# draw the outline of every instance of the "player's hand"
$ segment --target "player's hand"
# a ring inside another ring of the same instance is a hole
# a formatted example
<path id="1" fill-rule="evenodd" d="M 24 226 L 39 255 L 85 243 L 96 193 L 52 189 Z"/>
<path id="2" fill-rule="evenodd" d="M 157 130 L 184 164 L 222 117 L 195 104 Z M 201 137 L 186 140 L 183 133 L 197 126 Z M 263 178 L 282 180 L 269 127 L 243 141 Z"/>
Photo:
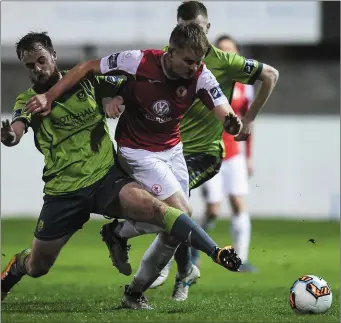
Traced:
<path id="1" fill-rule="evenodd" d="M 32 115 L 39 114 L 44 117 L 50 114 L 51 112 L 51 103 L 46 95 L 47 94 L 38 94 L 27 101 L 26 106 L 26 112 L 28 113 L 32 113 Z"/>
<path id="2" fill-rule="evenodd" d="M 247 158 L 246 162 L 247 164 L 247 169 L 249 178 L 250 177 L 252 176 L 254 172 L 252 159 L 251 158 Z"/>
<path id="3" fill-rule="evenodd" d="M 122 111 L 120 106 L 124 103 L 124 99 L 120 96 L 116 96 L 107 103 L 106 103 L 104 108 L 106 116 L 109 118 L 111 118 L 115 119 L 119 117 Z"/>
<path id="4" fill-rule="evenodd" d="M 4 120 L 6 121 L 2 121 L 1 130 L 1 141 L 4 145 L 9 146 L 13 144 L 16 140 L 16 135 L 8 119 Z"/>
<path id="5" fill-rule="evenodd" d="M 226 117 L 224 123 L 224 128 L 226 132 L 234 136 L 239 134 L 242 128 L 242 123 L 240 119 L 235 114 L 229 113 Z"/>
<path id="6" fill-rule="evenodd" d="M 249 136 L 251 133 L 251 128 L 252 124 L 251 123 L 244 120 L 242 120 L 242 128 L 238 135 L 233 139 L 236 141 L 246 141 Z"/>

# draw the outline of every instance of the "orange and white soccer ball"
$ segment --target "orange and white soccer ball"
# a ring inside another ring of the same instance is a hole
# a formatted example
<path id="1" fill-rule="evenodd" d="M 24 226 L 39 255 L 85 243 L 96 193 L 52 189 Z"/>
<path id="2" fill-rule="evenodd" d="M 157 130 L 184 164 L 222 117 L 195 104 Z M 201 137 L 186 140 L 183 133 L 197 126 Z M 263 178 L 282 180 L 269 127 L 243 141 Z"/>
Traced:
<path id="1" fill-rule="evenodd" d="M 289 298 L 291 308 L 296 312 L 309 314 L 316 313 L 323 313 L 327 311 L 331 306 L 332 302 L 332 292 L 327 282 L 323 279 L 314 275 L 304 275 L 295 281 L 290 289 L 290 293 Z"/>

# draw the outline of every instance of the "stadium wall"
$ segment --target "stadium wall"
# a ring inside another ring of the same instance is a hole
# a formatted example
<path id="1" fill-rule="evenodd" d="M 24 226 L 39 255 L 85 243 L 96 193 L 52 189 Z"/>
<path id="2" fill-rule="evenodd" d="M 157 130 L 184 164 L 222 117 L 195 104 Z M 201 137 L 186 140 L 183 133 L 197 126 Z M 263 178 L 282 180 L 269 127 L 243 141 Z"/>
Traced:
<path id="1" fill-rule="evenodd" d="M 254 131 L 254 161 L 255 173 L 250 182 L 250 195 L 248 201 L 250 211 L 254 217 L 281 217 L 301 219 L 339 219 L 340 209 L 340 121 L 339 116 L 294 116 L 261 116 L 256 123 Z M 44 158 L 35 148 L 31 129 L 16 148 L 9 148 L 2 146 L 1 157 L 1 213 L 2 217 L 25 216 L 38 216 L 42 205 L 43 190 L 42 173 Z M 194 207 L 194 216 L 199 217 L 203 214 L 204 208 L 200 189 L 196 189 L 192 194 L 191 200 Z M 230 212 L 225 202 L 222 208 L 222 216 L 228 217 Z M 110 129 L 113 136 L 115 130 L 116 122 L 110 119 Z M 3 119 L 12 117 L 9 115 L 2 115 Z"/>

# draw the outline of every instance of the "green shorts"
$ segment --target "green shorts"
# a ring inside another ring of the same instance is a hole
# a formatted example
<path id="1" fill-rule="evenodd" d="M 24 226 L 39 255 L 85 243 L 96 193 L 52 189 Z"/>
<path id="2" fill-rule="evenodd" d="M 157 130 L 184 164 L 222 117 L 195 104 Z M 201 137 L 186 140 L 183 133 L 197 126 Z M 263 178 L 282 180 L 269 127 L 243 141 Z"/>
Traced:
<path id="1" fill-rule="evenodd" d="M 90 219 L 90 213 L 95 213 L 103 215 L 107 217 L 112 218 L 119 216 L 120 212 L 119 194 L 122 188 L 127 184 L 134 181 L 134 180 L 125 174 L 117 165 L 113 165 L 105 176 L 95 183 L 85 188 L 66 194 L 53 196 L 49 195 L 44 195 L 44 202 L 37 224 L 34 235 L 38 240 L 54 240 L 75 232 L 80 229 Z"/>
<path id="2" fill-rule="evenodd" d="M 185 158 L 189 175 L 189 186 L 190 190 L 194 189 L 200 186 L 207 181 L 213 177 L 219 172 L 222 162 L 222 156 L 215 156 L 204 153 L 191 153 L 193 154 L 186 155 Z"/>

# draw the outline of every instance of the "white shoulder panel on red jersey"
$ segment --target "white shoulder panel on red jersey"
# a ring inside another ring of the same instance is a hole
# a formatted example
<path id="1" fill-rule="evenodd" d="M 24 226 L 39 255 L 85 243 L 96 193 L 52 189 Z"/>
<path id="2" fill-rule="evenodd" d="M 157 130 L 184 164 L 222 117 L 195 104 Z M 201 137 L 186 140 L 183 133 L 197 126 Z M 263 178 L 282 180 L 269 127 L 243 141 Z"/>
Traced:
<path id="1" fill-rule="evenodd" d="M 135 75 L 143 56 L 143 52 L 139 50 L 128 50 L 126 51 L 114 53 L 108 56 L 102 58 L 100 63 L 101 73 L 105 74 L 113 70 L 118 70 L 123 71 L 129 74 Z"/>
<path id="2" fill-rule="evenodd" d="M 202 73 L 199 76 L 197 83 L 196 90 L 196 94 L 200 90 L 206 90 L 206 91 L 209 95 L 215 107 L 223 104 L 228 103 L 228 101 L 226 97 L 222 91 L 218 82 L 215 77 L 211 72 L 211 71 L 207 69 L 206 64 L 205 66 L 204 64 Z"/>

